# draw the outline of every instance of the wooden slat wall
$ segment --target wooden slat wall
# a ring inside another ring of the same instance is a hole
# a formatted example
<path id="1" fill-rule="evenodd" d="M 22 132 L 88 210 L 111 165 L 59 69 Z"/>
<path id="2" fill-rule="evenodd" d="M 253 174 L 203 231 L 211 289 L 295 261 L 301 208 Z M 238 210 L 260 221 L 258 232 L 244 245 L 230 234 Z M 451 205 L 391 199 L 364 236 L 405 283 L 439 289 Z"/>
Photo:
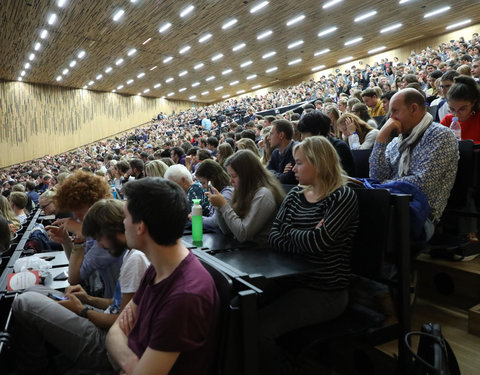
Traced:
<path id="1" fill-rule="evenodd" d="M 57 154 L 138 125 L 150 120 L 160 112 L 171 114 L 173 110 L 177 112 L 190 107 L 193 103 L 135 96 L 127 96 L 111 93 L 100 93 L 92 91 L 18 82 L 0 82 L 0 163 L 0 168 L 6 166 L 48 155 Z"/>

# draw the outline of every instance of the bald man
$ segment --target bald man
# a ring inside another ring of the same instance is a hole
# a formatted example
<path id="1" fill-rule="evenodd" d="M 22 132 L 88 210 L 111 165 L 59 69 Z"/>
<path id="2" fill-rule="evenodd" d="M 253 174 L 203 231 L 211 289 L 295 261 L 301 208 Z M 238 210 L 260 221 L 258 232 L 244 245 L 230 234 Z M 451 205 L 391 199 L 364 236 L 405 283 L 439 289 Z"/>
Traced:
<path id="1" fill-rule="evenodd" d="M 431 211 L 425 224 L 425 232 L 427 241 L 433 234 L 434 226 L 439 220 L 445 207 L 456 176 L 458 157 L 458 143 L 452 131 L 433 121 L 432 116 L 426 112 L 425 98 L 421 93 L 411 87 L 397 93 L 390 99 L 390 106 L 391 116 L 379 132 L 370 159 L 370 177 L 383 182 L 398 181 L 409 182 L 421 190 L 427 198 Z M 399 134 L 388 143 L 394 132 Z"/>

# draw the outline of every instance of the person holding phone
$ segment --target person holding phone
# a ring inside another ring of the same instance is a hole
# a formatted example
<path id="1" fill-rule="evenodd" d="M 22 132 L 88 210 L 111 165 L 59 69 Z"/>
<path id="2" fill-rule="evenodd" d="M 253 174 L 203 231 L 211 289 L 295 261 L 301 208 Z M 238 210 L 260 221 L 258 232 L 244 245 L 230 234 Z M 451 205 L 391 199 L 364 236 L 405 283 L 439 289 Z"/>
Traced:
<path id="1" fill-rule="evenodd" d="M 230 178 L 231 185 L 235 187 L 230 204 L 214 186 L 214 194 L 206 192 L 210 202 L 217 210 L 217 217 L 219 226 L 224 234 L 233 234 L 236 239 L 241 242 L 252 241 L 262 244 L 266 244 L 272 223 L 285 194 L 278 180 L 262 164 L 259 158 L 251 150 L 240 150 L 226 160 L 225 165 Z"/>

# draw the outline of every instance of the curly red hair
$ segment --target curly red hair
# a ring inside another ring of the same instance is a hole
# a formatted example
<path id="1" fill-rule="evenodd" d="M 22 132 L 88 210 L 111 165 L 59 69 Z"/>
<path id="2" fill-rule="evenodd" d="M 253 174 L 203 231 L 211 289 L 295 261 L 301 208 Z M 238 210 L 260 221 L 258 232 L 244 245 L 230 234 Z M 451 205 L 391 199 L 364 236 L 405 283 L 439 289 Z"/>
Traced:
<path id="1" fill-rule="evenodd" d="M 83 171 L 78 171 L 66 178 L 62 185 L 58 188 L 53 200 L 58 212 L 63 212 L 74 211 L 85 207 L 86 206 L 90 207 L 96 202 L 102 199 L 112 198 L 110 185 L 102 178 Z"/>

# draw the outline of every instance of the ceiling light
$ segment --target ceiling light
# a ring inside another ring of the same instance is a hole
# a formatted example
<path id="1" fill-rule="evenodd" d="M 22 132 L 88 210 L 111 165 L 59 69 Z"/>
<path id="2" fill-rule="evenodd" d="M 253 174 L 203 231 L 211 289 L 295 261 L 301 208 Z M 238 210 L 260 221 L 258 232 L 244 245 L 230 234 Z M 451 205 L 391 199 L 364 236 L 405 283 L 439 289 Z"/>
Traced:
<path id="1" fill-rule="evenodd" d="M 216 55 L 214 56 L 213 56 L 211 60 L 214 61 L 216 61 L 220 59 L 224 56 L 222 53 L 220 53 Z"/>
<path id="2" fill-rule="evenodd" d="M 353 59 L 353 57 L 351 56 L 349 56 L 338 60 L 338 63 L 342 63 Z"/>
<path id="3" fill-rule="evenodd" d="M 254 85 L 256 86 L 252 86 L 252 90 L 255 90 L 261 88 L 261 85 Z"/>
<path id="4" fill-rule="evenodd" d="M 326 9 L 339 3 L 343 1 L 344 0 L 333 0 L 329 1 L 322 6 L 323 9 Z"/>
<path id="5" fill-rule="evenodd" d="M 233 50 L 234 52 L 239 50 L 245 47 L 246 45 L 245 43 L 241 43 L 237 45 L 232 48 L 232 52 Z"/>
<path id="6" fill-rule="evenodd" d="M 239 21 L 236 19 L 232 19 L 226 22 L 226 23 L 222 25 L 222 29 L 224 29 L 224 30 L 229 28 L 237 23 Z"/>
<path id="7" fill-rule="evenodd" d="M 147 93 L 151 91 L 150 90 L 148 87 L 147 89 L 143 90 L 143 93 Z"/>
<path id="8" fill-rule="evenodd" d="M 127 54 L 129 56 L 135 55 L 134 54 L 138 51 L 134 48 L 133 48 L 129 50 Z"/>
<path id="9" fill-rule="evenodd" d="M 242 68 L 246 67 L 252 64 L 254 62 L 251 60 L 244 62 L 239 66 Z"/>
<path id="10" fill-rule="evenodd" d="M 77 63 L 76 60 L 72 60 L 69 65 L 71 69 L 72 68 L 75 67 Z"/>
<path id="11" fill-rule="evenodd" d="M 196 70 L 201 69 L 204 65 L 204 63 L 199 63 L 195 65 L 194 68 Z"/>
<path id="12" fill-rule="evenodd" d="M 62 72 L 63 75 L 67 75 L 69 71 L 68 67 L 67 69 L 66 67 Z"/>
<path id="13" fill-rule="evenodd" d="M 200 85 L 200 82 L 196 81 L 198 82 L 195 82 L 190 86 L 195 87 Z"/>
<path id="14" fill-rule="evenodd" d="M 279 68 L 277 67 L 274 67 L 270 68 L 265 71 L 266 73 L 270 73 L 275 71 Z"/>
<path id="15" fill-rule="evenodd" d="M 173 58 L 172 56 L 169 56 L 163 59 L 163 63 L 165 64 L 171 61 Z"/>
<path id="16" fill-rule="evenodd" d="M 357 43 L 363 40 L 363 37 L 359 37 L 352 39 L 345 42 L 344 45 L 347 46 Z"/>
<path id="17" fill-rule="evenodd" d="M 273 32 L 272 30 L 268 30 L 266 31 L 265 31 L 258 35 L 257 38 L 259 40 L 263 39 L 271 35 Z"/>
<path id="18" fill-rule="evenodd" d="M 253 74 L 251 75 L 246 77 L 247 80 L 249 80 L 253 79 L 257 77 L 257 74 Z"/>
<path id="19" fill-rule="evenodd" d="M 188 71 L 185 70 L 183 71 L 178 74 L 180 77 L 184 76 L 188 74 Z"/>
<path id="20" fill-rule="evenodd" d="M 29 69 L 31 66 L 31 64 L 27 62 L 27 63 L 24 64 L 24 68 L 27 69 Z"/>
<path id="21" fill-rule="evenodd" d="M 126 84 L 129 85 L 135 81 L 132 79 L 130 79 L 126 81 Z"/>
<path id="22" fill-rule="evenodd" d="M 185 46 L 179 50 L 180 55 L 181 54 L 185 53 L 191 49 L 191 47 L 187 45 L 188 46 Z"/>
<path id="23" fill-rule="evenodd" d="M 368 54 L 371 54 L 379 52 L 386 49 L 386 46 L 380 46 L 382 47 L 378 47 L 368 51 Z"/>
<path id="24" fill-rule="evenodd" d="M 303 15 L 296 16 L 295 18 L 289 20 L 286 24 L 288 26 L 294 25 L 295 24 L 303 20 L 304 18 L 305 20 L 305 15 L 301 14 Z"/>
<path id="25" fill-rule="evenodd" d="M 168 96 L 170 96 L 174 95 L 174 92 L 171 92 L 166 95 Z"/>
<path id="26" fill-rule="evenodd" d="M 265 59 L 272 57 L 272 56 L 276 55 L 276 52 L 274 51 L 270 51 L 272 52 L 269 52 L 263 55 L 262 58 Z"/>
<path id="27" fill-rule="evenodd" d="M 333 26 L 335 27 L 331 27 L 324 30 L 320 32 L 319 31 L 318 37 L 321 37 L 334 32 L 337 30 L 337 27 Z"/>
<path id="28" fill-rule="evenodd" d="M 48 24 L 51 25 L 52 25 L 56 22 L 57 18 L 57 15 L 53 13 L 49 16 L 48 20 Z"/>
<path id="29" fill-rule="evenodd" d="M 311 69 L 313 71 L 315 71 L 320 70 L 325 68 L 325 65 L 318 65 L 320 66 L 316 66 Z"/>
<path id="30" fill-rule="evenodd" d="M 408 2 L 411 0 L 400 0 L 399 3 L 399 4 L 403 4 Z"/>
<path id="31" fill-rule="evenodd" d="M 206 78 L 207 83 L 208 82 L 211 81 L 215 79 L 215 76 L 210 76 Z"/>
<path id="32" fill-rule="evenodd" d="M 211 38 L 212 36 L 212 34 L 208 33 L 200 37 L 198 41 L 200 42 L 198 43 L 202 43 L 205 42 Z"/>
<path id="33" fill-rule="evenodd" d="M 467 19 L 469 20 L 466 20 L 453 24 L 447 26 L 446 29 L 447 30 L 453 29 L 470 23 L 471 21 L 471 19 Z"/>
<path id="34" fill-rule="evenodd" d="M 152 87 L 157 88 L 161 86 L 161 83 L 157 83 Z"/>
<path id="35" fill-rule="evenodd" d="M 318 51 L 314 53 L 314 56 L 317 56 L 325 54 L 331 51 L 329 50 L 331 49 L 326 48 L 328 49 L 325 49 Z"/>
<path id="36" fill-rule="evenodd" d="M 117 90 L 120 90 L 124 88 L 124 85 L 119 85 L 118 87 L 117 85 Z"/>
<path id="37" fill-rule="evenodd" d="M 96 80 L 99 80 L 103 78 L 103 75 L 102 74 L 98 74 L 96 77 Z"/>
<path id="38" fill-rule="evenodd" d="M 221 97 L 224 98 L 224 99 L 230 97 L 230 95 L 228 94 L 224 95 Z"/>
<path id="39" fill-rule="evenodd" d="M 205 91 L 200 94 L 203 96 L 209 94 L 209 91 Z"/>
<path id="40" fill-rule="evenodd" d="M 218 91 L 223 89 L 223 86 L 219 86 L 215 88 L 215 91 Z"/>
<path id="41" fill-rule="evenodd" d="M 293 60 L 288 63 L 288 65 L 294 65 L 301 62 L 303 60 L 300 58 Z"/>
<path id="42" fill-rule="evenodd" d="M 450 5 L 445 7 L 441 8 L 425 14 L 424 17 L 424 18 L 428 18 L 435 15 L 445 12 L 451 9 Z"/>
<path id="43" fill-rule="evenodd" d="M 60 75 L 56 77 L 56 81 L 61 81 L 63 79 L 62 76 L 60 76 Z"/>
<path id="44" fill-rule="evenodd" d="M 168 83 L 172 82 L 174 79 L 173 77 L 170 77 L 166 79 L 165 82 Z"/>
<path id="45" fill-rule="evenodd" d="M 31 53 L 28 58 L 31 62 L 32 61 L 35 59 L 35 54 L 33 53 Z"/>
<path id="46" fill-rule="evenodd" d="M 153 67 L 148 70 L 152 71 L 156 69 L 158 67 L 156 66 Z"/>
<path id="47" fill-rule="evenodd" d="M 85 57 L 86 53 L 83 49 L 82 51 L 79 51 L 79 53 L 77 55 L 78 58 L 81 59 Z"/>
<path id="48" fill-rule="evenodd" d="M 193 100 L 196 99 L 196 95 L 193 95 L 189 97 L 189 100 Z"/>
<path id="49" fill-rule="evenodd" d="M 303 40 L 299 40 L 297 41 L 292 43 L 288 45 L 288 49 L 292 49 L 299 46 L 303 44 L 304 42 Z"/>
<path id="50" fill-rule="evenodd" d="M 89 87 L 86 85 L 85 85 L 81 88 L 86 89 Z"/>
<path id="51" fill-rule="evenodd" d="M 19 81 L 23 81 L 22 77 L 18 77 L 17 80 Z"/>
<path id="52" fill-rule="evenodd" d="M 141 96 L 141 95 L 140 91 L 138 94 L 137 92 L 137 96 Z"/>
<path id="53" fill-rule="evenodd" d="M 113 19 L 114 21 L 118 21 L 123 15 L 124 14 L 124 10 L 121 9 L 119 10 L 114 14 Z"/>
<path id="54" fill-rule="evenodd" d="M 110 92 L 114 93 L 118 90 L 114 89 Z"/>
<path id="55" fill-rule="evenodd" d="M 58 0 L 57 2 L 57 6 L 61 8 L 66 4 L 66 0 Z"/>
<path id="56" fill-rule="evenodd" d="M 252 13 L 252 14 L 260 10 L 265 7 L 265 6 L 269 4 L 269 1 L 262 1 L 262 2 L 254 6 L 250 9 L 250 13 Z"/>
<path id="57" fill-rule="evenodd" d="M 401 27 L 402 27 L 402 23 L 398 23 L 387 27 L 380 30 L 380 33 L 386 33 L 397 29 Z"/>
<path id="58" fill-rule="evenodd" d="M 163 33 L 169 29 L 172 25 L 170 22 L 166 22 L 166 23 L 162 25 L 159 29 L 159 32 L 162 33 Z"/>
<path id="59" fill-rule="evenodd" d="M 40 50 L 41 46 L 41 43 L 37 42 L 34 47 L 35 52 L 36 51 Z"/>
<path id="60" fill-rule="evenodd" d="M 130 0 L 131 3 L 135 3 L 139 0 Z"/>
<path id="61" fill-rule="evenodd" d="M 117 59 L 115 63 L 118 67 L 120 65 L 124 62 L 124 59 L 122 58 L 118 58 L 120 59 Z"/>
<path id="62" fill-rule="evenodd" d="M 23 69 L 23 72 L 22 70 L 20 74 L 22 77 L 25 76 L 26 73 Z"/>
<path id="63" fill-rule="evenodd" d="M 227 69 L 223 71 L 222 70 L 222 75 L 226 75 L 230 74 L 233 70 L 230 68 Z"/>
<path id="64" fill-rule="evenodd" d="M 88 86 L 90 86 L 94 84 L 94 81 L 89 81 L 88 84 Z M 122 85 L 122 87 L 123 87 L 123 86 Z"/>
<path id="65" fill-rule="evenodd" d="M 193 5 L 190 5 L 184 9 L 180 14 L 180 18 L 181 16 L 182 18 L 186 16 L 193 11 L 194 7 Z"/>
<path id="66" fill-rule="evenodd" d="M 186 91 L 186 89 L 188 88 L 185 87 L 181 88 L 177 91 L 182 92 Z"/>
<path id="67" fill-rule="evenodd" d="M 144 45 L 151 41 L 152 38 L 151 37 L 149 38 L 142 43 L 142 45 Z"/>
<path id="68" fill-rule="evenodd" d="M 230 82 L 230 86 L 233 86 L 238 84 L 240 82 L 238 80 Z"/>
<path id="69" fill-rule="evenodd" d="M 377 14 L 377 11 L 370 11 L 370 12 L 363 14 L 354 19 L 354 22 L 359 22 L 371 17 Z"/>
<path id="70" fill-rule="evenodd" d="M 235 93 L 239 95 L 245 93 L 245 90 L 240 90 Z"/>
<path id="71" fill-rule="evenodd" d="M 48 36 L 48 31 L 45 29 L 43 29 L 40 34 L 40 38 L 42 39 L 46 39 Z"/>
<path id="72" fill-rule="evenodd" d="M 138 78 L 140 79 L 141 78 L 145 76 L 145 74 L 146 73 L 142 72 L 138 74 L 137 77 Z"/>

